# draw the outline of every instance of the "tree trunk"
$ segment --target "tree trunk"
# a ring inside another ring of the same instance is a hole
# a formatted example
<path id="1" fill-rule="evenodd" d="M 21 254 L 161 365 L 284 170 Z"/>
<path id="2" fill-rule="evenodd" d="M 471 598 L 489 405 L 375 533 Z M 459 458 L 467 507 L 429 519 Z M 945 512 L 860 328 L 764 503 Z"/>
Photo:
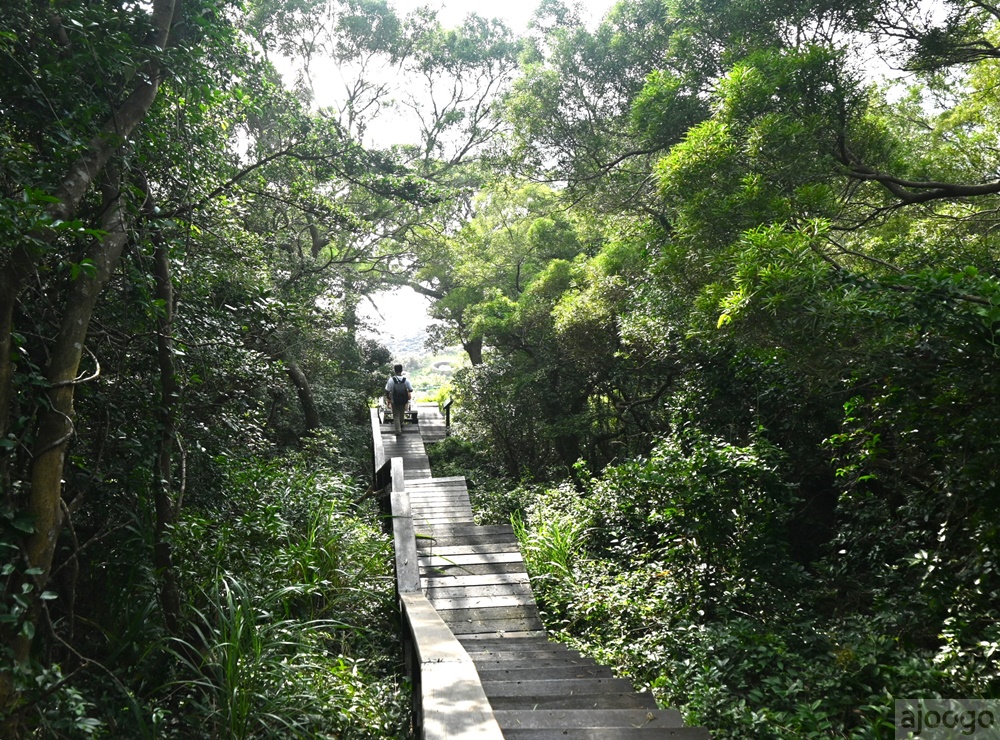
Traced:
<path id="1" fill-rule="evenodd" d="M 290 359 L 282 357 L 289 377 L 296 389 L 305 420 L 305 425 L 307 433 L 321 427 L 321 423 L 318 408 L 308 379 L 297 363 Z"/>
<path id="2" fill-rule="evenodd" d="M 322 236 L 319 232 L 312 214 L 307 213 L 306 218 L 310 235 L 311 245 L 311 254 L 314 260 L 318 259 L 323 248 L 329 244 L 329 239 Z"/>
<path id="3" fill-rule="evenodd" d="M 175 443 L 177 409 L 180 395 L 175 366 L 172 335 L 173 323 L 173 294 L 167 243 L 157 233 L 154 237 L 155 296 L 163 307 L 157 314 L 157 356 L 160 374 L 161 395 L 159 413 L 161 428 L 156 468 L 154 472 L 154 495 L 156 519 L 154 530 L 154 563 L 160 582 L 160 600 L 166 628 L 172 635 L 177 635 L 181 617 L 180 591 L 172 561 L 172 549 L 168 536 L 176 517 L 173 495 L 173 451 Z"/>
<path id="4" fill-rule="evenodd" d="M 47 371 L 49 405 L 39 416 L 30 475 L 31 484 L 26 510 L 34 519 L 34 532 L 25 539 L 24 554 L 28 566 L 41 570 L 32 593 L 35 603 L 29 618 L 38 619 L 38 596 L 49 575 L 62 522 L 62 482 L 67 446 L 73 435 L 73 404 L 77 374 L 93 310 L 119 259 L 126 240 L 120 194 L 107 189 L 101 227 L 106 233 L 89 256 L 96 269 L 82 272 L 68 289 L 60 330 L 54 344 Z M 59 200 L 46 210 L 53 219 L 73 219 L 80 203 L 120 146 L 146 116 L 158 92 L 161 79 L 160 62 L 151 60 L 138 72 L 136 86 L 88 145 L 83 154 L 70 166 L 54 195 Z M 9 432 L 13 373 L 11 358 L 14 313 L 20 293 L 40 258 L 24 245 L 18 245 L 0 273 L 0 432 Z M 167 47 L 172 26 L 179 20 L 180 0 L 153 0 L 150 29 L 143 45 L 155 54 Z M 32 641 L 25 636 L 4 637 L 16 660 L 25 661 L 29 653 Z M 0 672 L 0 716 L 15 698 L 10 674 Z M 42 229 L 31 235 L 34 242 L 51 243 L 56 237 L 52 230 Z M 117 188 L 116 178 L 108 176 L 108 188 Z"/>
<path id="5" fill-rule="evenodd" d="M 462 341 L 463 348 L 467 353 L 473 366 L 478 366 L 483 364 L 482 350 L 483 348 L 483 338 L 479 338 Z"/>
<path id="6" fill-rule="evenodd" d="M 117 183 L 109 183 L 105 189 L 105 208 L 101 228 L 107 234 L 88 255 L 95 268 L 90 272 L 82 271 L 69 287 L 60 329 L 53 346 L 46 375 L 50 386 L 48 393 L 48 407 L 41 412 L 34 447 L 27 511 L 34 521 L 34 531 L 26 539 L 25 552 L 29 567 L 39 569 L 35 594 L 40 592 L 49 575 L 62 522 L 61 494 L 66 451 L 74 432 L 73 425 L 75 387 L 89 325 L 98 297 L 106 286 L 122 252 L 127 235 Z M 31 641 L 21 637 L 15 646 L 15 653 L 19 660 L 26 660 Z"/>
<path id="7" fill-rule="evenodd" d="M 54 194 L 58 201 L 47 209 L 48 215 L 54 219 L 67 220 L 73 218 L 79 204 L 122 141 L 126 139 L 148 112 L 157 94 L 161 78 L 159 64 L 149 63 L 138 77 L 139 82 L 132 93 L 104 124 L 99 134 L 92 138 L 85 153 L 74 162 Z M 11 358 L 14 309 L 26 279 L 35 267 L 37 259 L 23 245 L 18 247 L 0 273 L 0 440 L 9 432 L 9 418 L 12 389 L 13 366 Z M 153 15 L 154 27 L 147 42 L 153 48 L 165 48 L 171 25 L 175 18 L 175 0 L 155 0 Z M 50 242 L 56 237 L 51 230 L 41 230 L 31 235 L 34 241 Z"/>

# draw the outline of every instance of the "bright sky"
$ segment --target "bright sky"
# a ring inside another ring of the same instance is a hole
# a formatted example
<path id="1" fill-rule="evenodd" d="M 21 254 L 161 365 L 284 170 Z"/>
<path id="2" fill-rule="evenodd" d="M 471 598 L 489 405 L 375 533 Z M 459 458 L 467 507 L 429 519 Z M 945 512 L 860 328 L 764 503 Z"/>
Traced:
<path id="1" fill-rule="evenodd" d="M 502 18 L 515 32 L 524 32 L 540 0 L 504 0 L 500 2 L 493 0 L 393 0 L 392 4 L 401 11 L 405 13 L 422 6 L 440 9 L 440 18 L 445 26 L 458 25 L 470 13 L 476 13 L 482 16 Z M 582 0 L 580 4 L 591 17 L 590 21 L 595 25 L 614 4 L 617 0 Z"/>

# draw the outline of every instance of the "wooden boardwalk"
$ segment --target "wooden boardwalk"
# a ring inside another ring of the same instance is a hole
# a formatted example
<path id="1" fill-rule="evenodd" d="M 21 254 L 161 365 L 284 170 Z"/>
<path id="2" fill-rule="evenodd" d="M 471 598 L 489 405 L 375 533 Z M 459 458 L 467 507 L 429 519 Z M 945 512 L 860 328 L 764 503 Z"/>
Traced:
<path id="1" fill-rule="evenodd" d="M 434 404 L 419 404 L 417 425 L 407 425 L 397 438 L 390 425 L 381 425 L 381 436 L 386 458 L 403 457 L 404 478 L 417 545 L 420 589 L 471 660 L 504 738 L 617 740 L 646 738 L 709 739 L 706 728 L 685 727 L 677 711 L 658 708 L 650 694 L 635 692 L 627 680 L 614 678 L 610 669 L 546 637 L 515 535 L 510 526 L 476 526 L 464 477 L 432 478 L 423 443 L 444 438 L 444 421 Z M 453 733 L 445 731 L 432 736 L 451 737 Z"/>

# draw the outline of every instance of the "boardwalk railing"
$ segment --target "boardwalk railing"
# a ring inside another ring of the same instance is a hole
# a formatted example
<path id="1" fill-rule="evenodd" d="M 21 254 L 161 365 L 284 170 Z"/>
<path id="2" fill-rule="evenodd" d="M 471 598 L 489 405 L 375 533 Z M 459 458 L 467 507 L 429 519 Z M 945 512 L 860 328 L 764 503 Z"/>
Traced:
<path id="1" fill-rule="evenodd" d="M 404 634 L 403 640 L 406 665 L 414 685 L 414 729 L 417 737 L 427 740 L 451 739 L 502 740 L 503 736 L 482 686 L 476 667 L 467 652 L 421 591 L 417 549 L 409 497 L 405 488 L 402 457 L 387 460 L 377 410 L 372 408 L 371 415 L 374 449 L 374 485 L 377 490 L 388 490 L 387 502 L 394 540 L 396 580 Z"/>

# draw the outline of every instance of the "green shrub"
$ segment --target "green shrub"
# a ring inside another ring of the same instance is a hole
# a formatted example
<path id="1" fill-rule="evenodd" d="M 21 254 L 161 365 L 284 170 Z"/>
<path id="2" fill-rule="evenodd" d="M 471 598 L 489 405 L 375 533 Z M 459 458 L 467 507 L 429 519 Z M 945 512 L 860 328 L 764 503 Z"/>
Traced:
<path id="1" fill-rule="evenodd" d="M 159 580 L 146 557 L 135 556 L 151 550 L 148 506 L 140 504 L 129 521 L 110 529 L 104 541 L 103 559 L 89 562 L 79 592 L 101 595 L 88 609 L 97 619 L 82 623 L 75 641 L 82 653 L 101 656 L 70 685 L 61 685 L 58 670 L 25 677 L 38 688 L 25 694 L 34 703 L 24 723 L 54 737 L 219 738 L 407 738 L 410 694 L 402 678 L 389 539 L 382 534 L 377 511 L 353 507 L 364 488 L 346 475 L 316 461 L 315 454 L 300 453 L 278 460 L 226 457 L 214 460 L 219 489 L 191 492 L 170 537 L 184 604 L 181 628 L 171 636 L 163 626 L 158 600 Z"/>
<path id="2" fill-rule="evenodd" d="M 974 658 L 976 651 L 956 640 L 944 651 L 899 640 L 916 611 L 897 610 L 884 601 L 881 612 L 830 608 L 828 573 L 806 571 L 788 555 L 786 524 L 794 519 L 796 492 L 780 478 L 781 456 L 762 442 L 740 448 L 689 430 L 662 439 L 650 456 L 610 468 L 581 491 L 569 483 L 537 492 L 517 526 L 527 563 L 550 629 L 652 690 L 663 704 L 681 709 L 687 722 L 708 726 L 714 738 L 891 738 L 894 696 L 938 696 L 956 690 L 953 674 L 961 660 L 971 686 L 980 685 L 992 668 Z"/>

